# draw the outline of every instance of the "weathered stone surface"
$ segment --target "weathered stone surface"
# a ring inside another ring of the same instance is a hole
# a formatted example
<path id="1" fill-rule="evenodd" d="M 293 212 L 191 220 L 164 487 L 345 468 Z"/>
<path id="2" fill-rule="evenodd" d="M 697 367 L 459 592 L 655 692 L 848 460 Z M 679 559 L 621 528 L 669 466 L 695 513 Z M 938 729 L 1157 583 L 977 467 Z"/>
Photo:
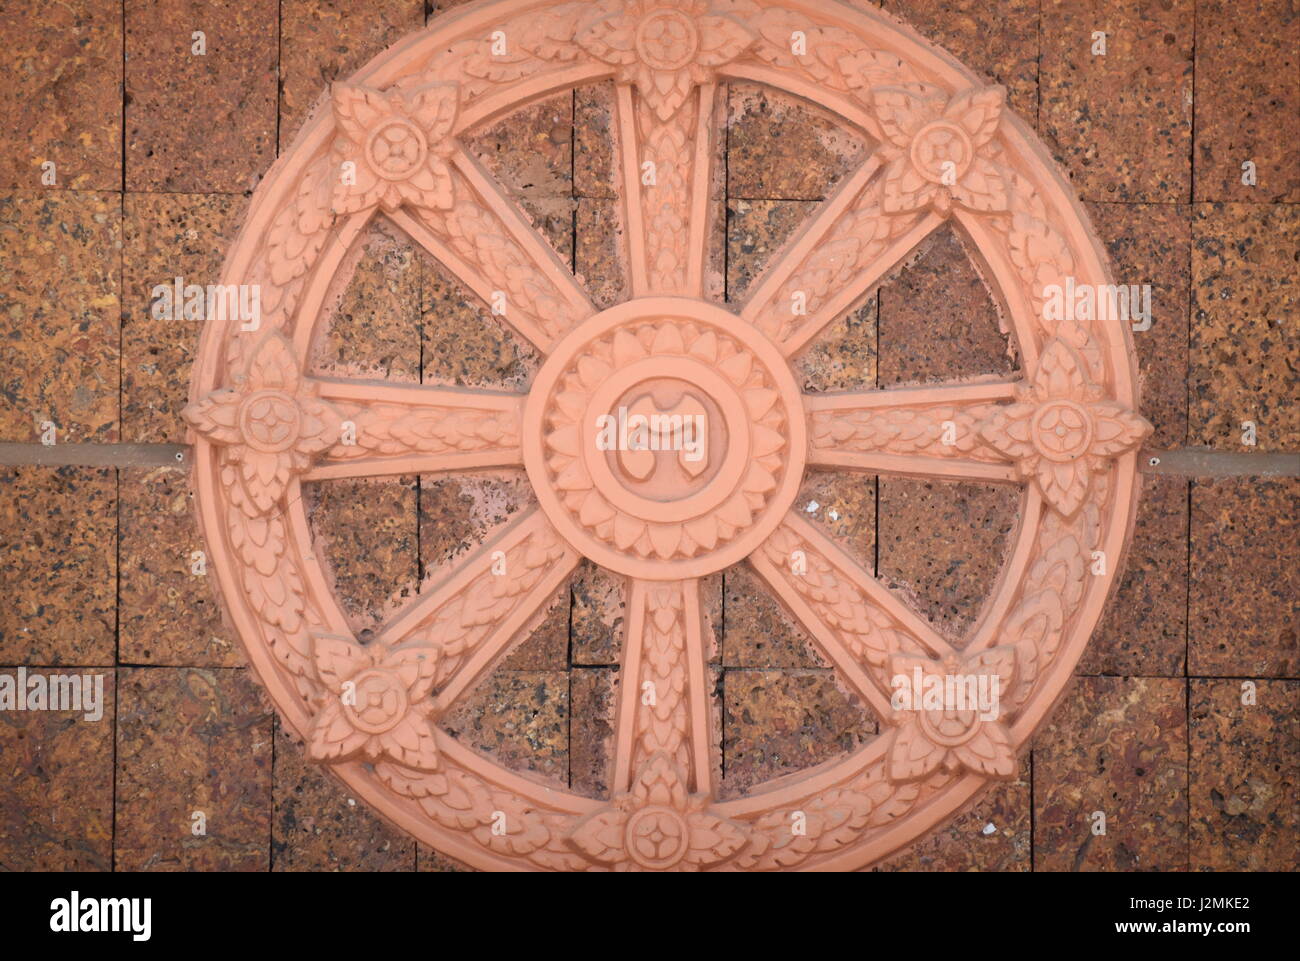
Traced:
<path id="1" fill-rule="evenodd" d="M 1051 0 L 1042 7 L 1039 130 L 1083 199 L 1174 203 L 1191 199 L 1192 47 L 1195 26 L 1193 0 L 1169 0 L 1155 5 L 1144 0 L 1120 0 L 1102 5 L 1091 0 Z M 1093 54 L 1096 32 L 1105 32 L 1106 55 Z"/>
<path id="2" fill-rule="evenodd" d="M 901 854 L 887 859 L 875 868 L 881 871 L 1027 871 L 1032 869 L 1032 819 L 1030 762 L 1027 757 L 1021 760 L 1016 778 L 1010 781 L 995 782 L 972 806 Z"/>
<path id="3" fill-rule="evenodd" d="M 1296 639 L 1300 605 L 1300 478 L 1229 478 L 1214 481 L 1195 479 L 1191 493 L 1191 549 L 1188 633 L 1189 671 L 1192 675 L 1220 675 L 1254 677 L 1295 676 L 1300 670 L 1300 648 Z"/>
<path id="4" fill-rule="evenodd" d="M 235 636 L 223 623 L 215 582 L 216 574 L 207 555 L 208 547 L 199 533 L 188 470 L 165 468 L 121 470 L 119 482 L 120 565 L 118 625 L 118 657 L 121 663 L 200 667 L 237 667 L 246 663 Z"/>
<path id="5" fill-rule="evenodd" d="M 1289 680 L 1247 682 L 1227 679 L 1201 680 L 1190 680 L 1191 794 L 1190 827 L 1192 869 L 1202 871 L 1293 871 L 1300 856 L 1300 803 L 1296 775 L 1296 748 L 1300 740 L 1300 682 Z M 1254 704 L 1242 704 L 1247 684 L 1253 687 Z"/>
<path id="6" fill-rule="evenodd" d="M 273 776 L 274 811 L 271 845 L 271 869 L 275 871 L 413 871 L 416 865 L 416 842 L 379 819 L 364 803 L 351 796 L 342 784 L 330 776 L 325 766 L 311 763 L 301 742 L 276 722 Z"/>
<path id="7" fill-rule="evenodd" d="M 1140 412 L 1151 422 L 1155 430 L 1145 443 L 1153 448 L 1173 448 L 1185 445 L 1187 434 L 1187 378 L 1188 326 L 1191 250 L 1191 208 L 1180 204 L 1088 204 L 1088 212 L 1109 253 L 1116 285 L 1150 285 L 1151 329 L 1131 333 L 1137 351 L 1141 389 Z"/>
<path id="8" fill-rule="evenodd" d="M 216 0 L 198 9 L 187 0 L 125 0 L 126 47 L 126 186 L 128 190 L 239 193 L 252 190 L 275 158 L 277 114 L 278 5 L 275 0 Z M 196 30 L 204 33 L 205 54 L 195 54 Z"/>
<path id="9" fill-rule="evenodd" d="M 281 33 L 279 57 L 280 87 L 279 110 L 279 143 L 282 150 L 290 144 L 315 104 L 327 96 L 328 84 L 346 78 L 391 44 L 425 24 L 425 4 L 419 0 L 397 0 L 391 3 L 375 4 L 366 0 L 282 0 L 279 11 Z"/>
<path id="10" fill-rule="evenodd" d="M 764 781 L 797 771 L 853 750 L 874 738 L 877 724 L 854 699 L 839 689 L 830 671 L 763 671 L 726 669 L 722 682 L 724 707 L 723 734 L 724 779 L 722 785 L 723 797 L 747 792 Z"/>
<path id="11" fill-rule="evenodd" d="M 481 752 L 489 754 L 504 767 L 565 785 L 569 782 L 569 710 L 570 698 L 568 677 L 563 672 L 498 670 L 486 678 L 441 720 L 440 727 L 446 734 Z"/>
<path id="12" fill-rule="evenodd" d="M 0 188 L 38 189 L 45 186 L 83 190 L 115 190 L 121 187 L 121 94 L 123 46 L 120 6 L 95 0 L 72 0 L 66 3 L 7 5 L 0 13 L 0 33 L 5 39 L 8 69 L 0 100 Z M 43 163 L 54 162 L 54 185 L 43 183 Z"/>
<path id="13" fill-rule="evenodd" d="M 729 198 L 800 200 L 819 200 L 829 195 L 840 181 L 864 161 L 868 149 L 865 140 L 850 133 L 821 110 L 784 92 L 753 84 L 732 83 L 729 90 L 727 144 L 727 194 Z"/>
<path id="14" fill-rule="evenodd" d="M 267 871 L 272 815 L 272 762 L 273 716 L 264 695 L 244 670 L 209 670 L 161 667 L 120 669 L 115 820 L 115 866 L 122 871 L 228 870 Z M 201 822 L 194 814 L 202 813 L 204 834 L 194 834 Z"/>
<path id="15" fill-rule="evenodd" d="M 1008 355 L 1008 337 L 999 330 L 999 314 L 984 283 L 975 270 L 966 249 L 950 228 L 943 228 L 926 241 L 894 279 L 880 290 L 878 327 L 879 383 L 883 388 L 908 383 L 955 381 L 980 375 L 995 374 L 1010 375 L 1016 366 Z"/>
<path id="16" fill-rule="evenodd" d="M 1034 869 L 1060 871 L 1176 871 L 1188 868 L 1187 820 L 1188 800 L 1186 681 L 1180 678 L 1097 678 L 1078 678 L 1055 715 L 1034 739 Z M 1098 810 L 1105 816 L 1105 835 L 1093 833 Z"/>
<path id="17" fill-rule="evenodd" d="M 20 467 L 0 469 L 0 597 L 0 664 L 103 666 L 114 664 L 115 640 L 117 501 L 116 479 L 113 469 Z"/>
<path id="18" fill-rule="evenodd" d="M 50 192 L 0 194 L 0 341 L 6 345 L 0 356 L 0 439 L 30 443 L 39 441 L 50 423 L 57 443 L 114 442 L 119 438 L 118 369 L 119 365 L 121 216 L 119 199 L 111 194 Z"/>
<path id="19" fill-rule="evenodd" d="M 1198 205 L 1193 221 L 1192 304 L 1189 387 L 1189 444 L 1241 451 L 1272 451 L 1300 449 L 1300 405 L 1295 388 L 1296 369 L 1300 369 L 1300 270 L 1300 207 L 1289 205 Z M 1255 423 L 1256 443 L 1253 447 L 1244 444 L 1244 421 Z"/>
<path id="20" fill-rule="evenodd" d="M 1195 153 L 1193 160 L 1196 201 L 1300 201 L 1300 12 L 1288 0 L 1198 0 L 1196 40 Z M 1256 184 L 1243 184 L 1243 162 L 1254 162 Z"/>
<path id="21" fill-rule="evenodd" d="M 976 620 L 1008 557 L 1019 514 L 1020 495 L 1010 486 L 947 482 L 895 477 L 880 478 L 879 527 L 880 575 L 901 585 L 913 607 L 930 620 L 944 635 L 957 639 L 965 637 Z"/>
<path id="22" fill-rule="evenodd" d="M 108 871 L 112 866 L 114 755 L 113 740 L 116 703 L 114 671 L 110 670 L 76 670 L 83 683 L 98 675 L 102 684 L 101 716 L 96 720 L 87 719 L 87 711 L 4 711 L 0 716 L 0 871 Z M 17 670 L 5 666 L 0 672 L 17 679 Z M 50 676 L 50 671 L 30 671 L 30 675 Z"/>
<path id="23" fill-rule="evenodd" d="M 1184 673 L 1187 623 L 1188 481 L 1181 477 L 1152 475 L 1144 476 L 1135 529 L 1121 582 L 1075 671 L 1081 674 L 1107 674 L 1153 676 L 1177 676 Z"/>
<path id="24" fill-rule="evenodd" d="M 155 287 L 174 287 L 176 277 L 182 278 L 182 286 L 219 284 L 225 248 L 234 237 L 247 204 L 242 199 L 219 195 L 130 193 L 124 198 L 123 309 L 122 332 L 122 416 L 124 440 L 135 443 L 185 443 L 188 431 L 179 411 L 187 404 L 190 372 L 204 321 L 165 312 L 170 300 L 157 298 L 159 317 L 154 317 Z"/>

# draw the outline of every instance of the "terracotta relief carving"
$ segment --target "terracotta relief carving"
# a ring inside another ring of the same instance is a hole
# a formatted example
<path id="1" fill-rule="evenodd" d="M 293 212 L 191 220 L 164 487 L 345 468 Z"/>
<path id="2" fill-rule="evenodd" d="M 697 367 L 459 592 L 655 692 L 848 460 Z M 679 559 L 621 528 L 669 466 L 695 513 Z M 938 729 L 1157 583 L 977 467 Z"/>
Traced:
<path id="1" fill-rule="evenodd" d="M 563 870 L 758 870 L 859 868 L 882 858 L 954 814 L 991 778 L 1006 777 L 1066 682 L 1098 618 L 1132 527 L 1136 449 L 1151 428 L 1138 416 L 1133 351 L 1122 327 L 1050 318 L 1043 309 L 1046 284 L 1108 282 L 1103 251 L 1066 187 L 1002 97 L 888 16 L 827 0 L 606 0 L 600 3 L 500 0 L 461 7 L 386 52 L 333 92 L 259 189 L 222 281 L 262 285 L 261 328 L 214 320 L 205 333 L 186 417 L 194 430 L 196 499 L 223 595 L 254 669 L 286 721 L 358 796 L 422 841 L 479 867 Z M 627 615 L 608 798 L 590 798 L 506 770 L 439 732 L 443 715 L 518 644 L 583 557 L 624 578 Z M 545 357 L 527 395 L 318 377 L 305 373 L 332 276 L 374 217 L 400 228 Z M 851 692 L 879 721 L 880 735 L 855 752 L 737 798 L 721 797 L 700 577 L 745 562 L 803 627 Z M 1012 484 L 1022 493 L 1019 527 L 1001 579 L 968 637 L 948 637 L 793 507 L 808 467 Z M 470 470 L 523 470 L 539 503 L 437 574 L 365 644 L 352 635 L 316 553 L 300 487 L 322 479 Z M 790 363 L 818 334 L 887 279 L 927 235 L 949 222 L 977 248 L 1021 364 L 1016 375 L 918 387 L 811 395 L 801 390 Z M 705 298 L 713 104 L 731 79 L 768 84 L 828 108 L 873 147 L 730 310 Z M 614 81 L 629 300 L 601 311 L 508 194 L 462 145 L 466 133 L 517 106 L 604 79 Z M 969 682 L 972 702 L 952 701 L 951 690 Z"/>

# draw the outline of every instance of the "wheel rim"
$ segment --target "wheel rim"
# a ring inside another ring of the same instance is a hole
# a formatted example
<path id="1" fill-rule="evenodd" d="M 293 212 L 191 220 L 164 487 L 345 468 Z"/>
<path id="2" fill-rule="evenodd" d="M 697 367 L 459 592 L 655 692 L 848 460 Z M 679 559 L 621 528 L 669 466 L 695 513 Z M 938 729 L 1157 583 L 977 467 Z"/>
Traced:
<path id="1" fill-rule="evenodd" d="M 320 109 L 261 187 L 225 267 L 223 283 L 261 285 L 262 327 L 213 320 L 205 329 L 186 415 L 194 429 L 196 499 L 223 597 L 254 669 L 284 718 L 360 797 L 418 839 L 481 868 L 804 869 L 862 867 L 917 838 L 1002 775 L 1061 692 L 1098 618 L 1133 526 L 1137 446 L 1150 427 L 1137 417 L 1132 349 L 1123 326 L 1043 318 L 1050 285 L 1108 283 L 1103 253 L 1078 204 L 1040 146 L 989 89 L 931 45 L 882 15 L 824 2 L 632 2 L 595 5 L 497 0 L 461 8 L 375 58 Z M 535 609 L 586 556 L 628 577 L 628 620 L 610 801 L 573 795 L 510 772 L 438 733 L 437 719 L 514 645 Z M 356 239 L 376 216 L 387 217 L 488 303 L 504 293 L 504 321 L 548 358 L 529 395 L 310 377 L 303 370 L 331 277 Z M 883 727 L 860 751 L 717 803 L 698 577 L 745 558 Z M 815 528 L 789 511 L 805 466 L 1020 484 L 1023 490 L 1016 543 L 974 630 L 958 648 Z M 366 646 L 355 640 L 315 557 L 300 484 L 329 477 L 525 467 L 540 503 L 431 583 Z M 947 222 L 964 232 L 1010 323 L 1024 375 L 927 387 L 800 396 L 788 366 L 825 326 L 860 300 L 927 235 Z M 767 267 L 735 314 L 704 298 L 711 106 L 720 82 L 757 81 L 821 104 L 877 146 Z M 615 80 L 620 148 L 631 300 L 602 312 L 457 137 L 509 110 L 586 82 Z M 582 419 L 646 397 L 651 405 L 712 411 L 726 437 L 696 476 L 681 460 L 594 455 Z M 891 706 L 891 678 L 910 674 L 998 678 L 1004 693 L 1000 718 L 972 724 Z M 572 445 L 556 386 L 585 390 Z M 681 501 L 665 523 L 644 515 L 655 498 Z M 672 498 L 671 484 L 703 477 L 689 497 Z M 798 33 L 812 54 L 791 52 Z"/>

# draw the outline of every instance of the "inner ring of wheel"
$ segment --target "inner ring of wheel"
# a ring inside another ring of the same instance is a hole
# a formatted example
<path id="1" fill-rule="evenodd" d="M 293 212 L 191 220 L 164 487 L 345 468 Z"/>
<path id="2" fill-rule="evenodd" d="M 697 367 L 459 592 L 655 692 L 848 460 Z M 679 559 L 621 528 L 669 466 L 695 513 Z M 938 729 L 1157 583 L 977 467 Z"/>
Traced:
<path id="1" fill-rule="evenodd" d="M 756 331 L 748 331 L 743 347 L 745 362 L 737 362 L 737 354 L 712 360 L 704 346 L 657 352 L 632 364 L 614 368 L 584 399 L 576 432 L 579 462 L 609 511 L 649 522 L 681 524 L 697 530 L 715 518 L 720 543 L 678 556 L 637 556 L 582 522 L 583 512 L 568 481 L 556 477 L 554 438 L 557 394 L 573 394 L 563 388 L 594 359 L 593 347 L 615 334 L 640 332 L 647 341 L 656 326 L 674 326 L 734 341 L 735 315 L 713 304 L 689 298 L 643 296 L 597 314 L 562 338 L 544 364 L 530 391 L 523 416 L 523 460 L 543 512 L 567 541 L 588 559 L 618 573 L 654 580 L 673 580 L 706 575 L 743 560 L 776 528 L 796 498 L 807 456 L 807 437 L 801 392 L 780 349 Z M 639 384 L 666 378 L 686 382 L 721 416 L 725 430 L 709 429 L 708 437 L 725 438 L 724 450 L 709 449 L 706 455 L 717 465 L 706 485 L 684 496 L 643 497 L 620 478 L 596 443 L 598 416 L 617 417 L 616 404 Z M 777 453 L 781 466 L 774 490 L 750 491 L 747 504 L 761 503 L 747 522 L 736 516 L 734 503 L 754 469 L 753 431 L 762 429 L 770 444 L 770 429 L 754 423 L 754 392 L 775 391 L 773 406 L 780 409 L 783 446 Z M 748 366 L 748 374 L 737 383 L 738 371 Z"/>

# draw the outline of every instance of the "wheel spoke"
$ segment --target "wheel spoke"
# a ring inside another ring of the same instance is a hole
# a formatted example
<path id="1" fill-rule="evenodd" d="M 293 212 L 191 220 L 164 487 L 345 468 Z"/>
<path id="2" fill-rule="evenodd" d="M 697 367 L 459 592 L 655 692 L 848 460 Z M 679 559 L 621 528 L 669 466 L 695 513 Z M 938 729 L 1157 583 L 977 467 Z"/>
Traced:
<path id="1" fill-rule="evenodd" d="M 344 422 L 339 441 L 322 452 L 320 459 L 303 477 L 313 480 L 489 468 L 521 467 L 520 426 L 524 396 L 518 394 L 379 382 L 319 378 L 311 381 L 322 399 L 332 403 Z"/>
<path id="2" fill-rule="evenodd" d="M 776 341 L 788 357 L 799 352 L 817 333 L 868 295 L 873 288 L 904 262 L 909 254 L 945 220 L 933 212 L 889 216 L 882 212 L 883 179 L 877 175 L 882 162 L 874 154 L 849 178 L 792 239 L 762 275 L 742 311 L 742 316 Z"/>
<path id="3" fill-rule="evenodd" d="M 411 603 L 384 627 L 378 640 L 390 646 L 411 643 L 436 647 L 439 657 L 435 684 L 434 715 L 443 713 L 528 635 L 526 629 L 577 565 L 580 557 L 566 545 L 540 512 L 533 509 L 465 558 L 455 560 L 447 577 Z"/>
<path id="4" fill-rule="evenodd" d="M 799 622 L 842 677 L 883 720 L 890 716 L 890 657 L 895 654 L 931 654 L 941 657 L 953 653 L 952 647 L 928 623 L 864 569 L 826 535 L 793 512 L 749 559 L 750 563 Z"/>
<path id="5" fill-rule="evenodd" d="M 717 86 L 710 83 L 698 86 L 668 117 L 629 86 L 621 83 L 617 89 L 618 128 L 621 151 L 625 210 L 633 295 L 670 294 L 703 296 L 703 275 L 708 252 L 709 192 L 713 153 L 712 115 Z"/>
<path id="6" fill-rule="evenodd" d="M 699 596 L 699 581 L 656 582 L 634 579 L 629 590 L 627 623 L 616 734 L 613 785 L 614 793 L 627 790 L 643 763 L 659 752 L 666 754 L 689 781 L 691 791 L 713 795 L 712 718 L 707 685 L 704 628 Z"/>
<path id="7" fill-rule="evenodd" d="M 562 335 L 596 312 L 582 286 L 518 206 L 461 146 L 452 157 L 454 164 L 454 204 L 450 209 L 402 208 L 388 215 L 395 223 L 479 297 L 499 317 L 545 354 Z"/>
<path id="8" fill-rule="evenodd" d="M 933 476 L 942 478 L 1014 483 L 1021 479 L 1015 465 L 995 448 L 980 441 L 979 424 L 995 410 L 1015 397 L 1016 382 L 992 380 L 961 384 L 805 395 L 805 405 L 810 421 L 809 466 L 836 467 L 869 472 Z"/>

